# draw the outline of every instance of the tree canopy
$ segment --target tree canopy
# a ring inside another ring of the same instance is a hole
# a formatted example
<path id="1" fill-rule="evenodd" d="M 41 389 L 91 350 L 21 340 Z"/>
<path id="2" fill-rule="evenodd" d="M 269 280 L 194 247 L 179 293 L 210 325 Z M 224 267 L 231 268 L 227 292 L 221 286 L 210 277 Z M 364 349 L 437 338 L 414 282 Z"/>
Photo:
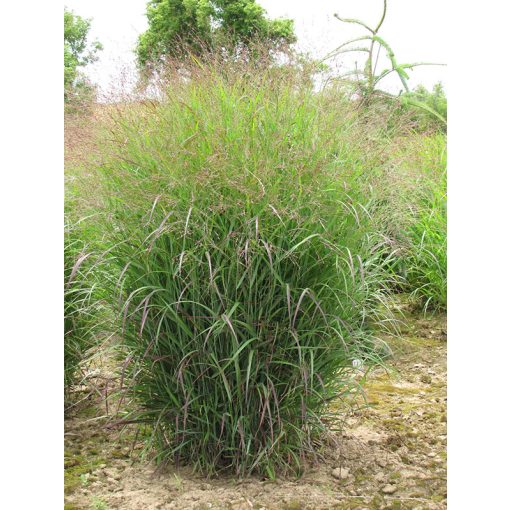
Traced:
<path id="1" fill-rule="evenodd" d="M 102 46 L 97 40 L 89 44 L 87 40 L 91 24 L 91 20 L 83 18 L 64 8 L 64 86 L 66 91 L 75 86 L 78 75 L 78 68 L 97 60 L 97 52 L 102 49 Z"/>
<path id="2" fill-rule="evenodd" d="M 192 48 L 199 52 L 205 47 L 215 47 L 226 38 L 230 45 L 238 46 L 247 44 L 254 40 L 259 40 L 272 45 L 276 48 L 295 41 L 293 21 L 289 19 L 269 19 L 264 9 L 253 0 L 150 0 L 147 5 L 148 30 L 139 37 L 137 48 L 137 56 L 140 67 L 156 63 L 165 55 L 175 55 L 184 47 Z"/>

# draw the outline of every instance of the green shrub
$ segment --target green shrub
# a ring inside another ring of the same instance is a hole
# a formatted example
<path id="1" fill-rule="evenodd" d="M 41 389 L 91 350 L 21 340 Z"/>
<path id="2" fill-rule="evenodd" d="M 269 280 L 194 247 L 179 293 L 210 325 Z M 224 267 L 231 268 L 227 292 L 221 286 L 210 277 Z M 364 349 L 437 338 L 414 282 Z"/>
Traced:
<path id="1" fill-rule="evenodd" d="M 317 440 L 325 430 L 330 399 L 346 400 L 355 387 L 353 360 L 361 360 L 368 365 L 380 361 L 371 325 L 382 322 L 385 280 L 377 263 L 385 243 L 372 231 L 368 199 L 360 194 L 367 167 L 349 105 L 335 100 L 334 94 L 314 94 L 308 77 L 291 68 L 263 68 L 237 62 L 218 69 L 212 64 L 179 65 L 168 77 L 163 100 L 118 106 L 111 138 L 115 141 L 102 168 L 111 212 L 107 225 L 118 269 L 122 302 L 123 344 L 127 355 L 126 376 L 132 411 L 124 418 L 150 424 L 157 461 L 185 461 L 208 473 L 230 470 L 242 475 L 257 472 L 273 478 L 280 471 L 298 472 L 306 456 L 317 451 Z"/>

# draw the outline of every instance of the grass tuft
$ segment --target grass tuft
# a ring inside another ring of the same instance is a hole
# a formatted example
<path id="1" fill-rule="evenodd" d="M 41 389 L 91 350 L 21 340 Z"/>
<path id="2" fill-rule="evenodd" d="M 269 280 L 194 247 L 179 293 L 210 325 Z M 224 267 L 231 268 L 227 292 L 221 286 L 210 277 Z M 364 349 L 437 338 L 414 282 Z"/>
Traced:
<path id="1" fill-rule="evenodd" d="M 118 269 L 126 390 L 134 399 L 125 418 L 151 425 L 150 446 L 154 447 L 157 460 L 192 463 L 199 470 L 211 474 L 226 470 L 242 475 L 257 473 L 273 478 L 280 472 L 300 472 L 307 456 L 317 455 L 317 441 L 324 432 L 329 400 L 335 398 L 346 399 L 357 386 L 353 361 L 358 360 L 369 366 L 380 361 L 372 325 L 385 323 L 384 304 L 387 280 L 379 261 L 389 251 L 370 220 L 371 201 L 363 195 L 366 159 L 359 148 L 350 104 L 331 101 L 332 94 L 314 94 L 309 77 L 287 67 L 265 67 L 238 62 L 218 69 L 213 63 L 193 62 L 168 74 L 158 100 L 120 105 L 112 118 L 111 147 L 103 166 L 109 213 L 107 228 Z"/>
<path id="2" fill-rule="evenodd" d="M 100 258 L 90 248 L 89 238 L 94 227 L 85 226 L 86 220 L 77 220 L 73 219 L 72 200 L 69 200 L 65 218 L 64 233 L 64 398 L 66 406 L 71 403 L 71 393 L 74 386 L 83 380 L 80 364 L 86 359 L 92 348 L 98 344 L 98 338 L 105 320 L 102 299 L 103 295 L 100 290 L 101 270 Z"/>
<path id="3" fill-rule="evenodd" d="M 420 190 L 418 205 L 408 232 L 409 248 L 406 260 L 407 280 L 413 296 L 417 298 L 421 304 L 424 311 L 445 311 L 447 307 L 447 216 L 446 193 L 447 182 L 446 175 L 446 163 L 444 150 L 441 150 L 439 175 L 427 182 Z"/>

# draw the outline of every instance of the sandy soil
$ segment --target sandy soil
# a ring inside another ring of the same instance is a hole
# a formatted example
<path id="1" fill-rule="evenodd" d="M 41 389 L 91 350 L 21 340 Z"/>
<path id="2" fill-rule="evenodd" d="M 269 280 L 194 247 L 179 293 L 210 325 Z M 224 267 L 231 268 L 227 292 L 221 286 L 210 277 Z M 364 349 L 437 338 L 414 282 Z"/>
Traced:
<path id="1" fill-rule="evenodd" d="M 133 430 L 120 431 L 105 428 L 106 417 L 95 417 L 105 411 L 97 393 L 92 393 L 65 424 L 65 510 L 95 510 L 210 509 L 240 510 L 415 509 L 446 509 L 446 329 L 445 317 L 426 319 L 414 317 L 405 321 L 402 338 L 389 340 L 394 355 L 389 365 L 394 369 L 389 373 L 379 369 L 371 373 L 365 388 L 369 405 L 355 410 L 348 416 L 343 432 L 335 435 L 336 443 L 326 447 L 323 460 L 317 465 L 311 466 L 301 478 L 270 481 L 253 478 L 242 480 L 225 478 L 207 479 L 193 474 L 189 468 L 171 469 L 159 473 L 153 464 L 140 458 L 140 443 Z"/>

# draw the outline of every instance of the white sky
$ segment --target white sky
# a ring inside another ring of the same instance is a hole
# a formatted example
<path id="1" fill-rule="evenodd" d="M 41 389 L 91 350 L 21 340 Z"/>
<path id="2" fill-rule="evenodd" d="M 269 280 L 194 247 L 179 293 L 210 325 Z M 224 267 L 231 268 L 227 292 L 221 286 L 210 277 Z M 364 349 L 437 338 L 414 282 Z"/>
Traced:
<path id="1" fill-rule="evenodd" d="M 66 0 L 65 5 L 81 16 L 92 19 L 90 39 L 98 39 L 104 46 L 99 61 L 85 69 L 86 73 L 105 92 L 114 88 L 122 75 L 135 76 L 135 60 L 133 51 L 139 34 L 148 27 L 145 16 L 146 0 Z M 334 12 L 344 17 L 354 17 L 362 20 L 372 26 L 378 22 L 382 8 L 383 0 L 258 0 L 271 18 L 286 17 L 294 19 L 299 49 L 320 57 L 347 40 L 365 33 L 363 28 L 343 23 L 333 17 Z M 423 61 L 446 63 L 447 31 L 446 0 L 389 0 L 387 16 L 380 34 L 393 48 L 398 62 L 407 63 Z M 439 80 L 446 86 L 446 66 L 425 66 L 410 72 L 412 88 L 421 82 L 429 88 Z M 396 91 L 400 88 L 398 78 L 386 78 L 385 89 Z M 355 57 L 344 55 L 342 63 L 346 70 L 352 69 Z M 357 58 L 362 61 L 363 54 Z"/>

